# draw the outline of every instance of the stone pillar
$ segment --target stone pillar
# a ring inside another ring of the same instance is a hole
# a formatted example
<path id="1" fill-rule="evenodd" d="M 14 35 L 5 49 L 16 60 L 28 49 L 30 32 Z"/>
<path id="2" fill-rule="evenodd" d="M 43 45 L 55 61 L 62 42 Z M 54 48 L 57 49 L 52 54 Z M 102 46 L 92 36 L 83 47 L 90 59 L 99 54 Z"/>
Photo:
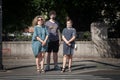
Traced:
<path id="1" fill-rule="evenodd" d="M 93 22 L 91 25 L 91 29 L 92 41 L 94 45 L 95 51 L 93 52 L 99 53 L 97 54 L 101 57 L 107 57 L 110 56 L 106 53 L 108 53 L 108 45 L 107 41 L 108 37 L 107 31 L 108 27 L 105 23 L 99 22 Z"/>
<path id="2" fill-rule="evenodd" d="M 4 69 L 3 68 L 2 61 L 2 0 L 0 0 L 0 70 Z"/>

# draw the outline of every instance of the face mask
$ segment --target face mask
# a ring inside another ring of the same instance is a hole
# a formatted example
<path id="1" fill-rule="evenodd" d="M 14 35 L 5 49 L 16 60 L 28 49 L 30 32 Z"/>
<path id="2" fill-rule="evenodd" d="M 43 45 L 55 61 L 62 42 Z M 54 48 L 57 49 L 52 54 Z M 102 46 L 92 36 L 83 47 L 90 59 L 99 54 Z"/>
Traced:
<path id="1" fill-rule="evenodd" d="M 51 15 L 51 19 L 55 19 L 56 16 L 55 15 Z"/>
<path id="2" fill-rule="evenodd" d="M 52 17 L 52 19 L 55 19 L 55 17 Z"/>

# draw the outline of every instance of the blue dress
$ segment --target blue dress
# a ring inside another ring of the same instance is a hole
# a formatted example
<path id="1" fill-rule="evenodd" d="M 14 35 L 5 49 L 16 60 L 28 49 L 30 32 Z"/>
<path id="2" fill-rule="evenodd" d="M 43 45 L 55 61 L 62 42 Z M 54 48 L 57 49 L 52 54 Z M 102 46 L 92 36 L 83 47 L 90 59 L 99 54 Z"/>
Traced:
<path id="1" fill-rule="evenodd" d="M 68 40 L 69 40 L 74 36 L 76 36 L 76 30 L 73 28 L 64 28 L 62 32 L 62 35 Z M 63 55 L 73 55 L 74 51 L 74 49 L 75 41 L 72 41 L 71 44 L 71 46 L 68 46 L 64 41 L 63 46 Z"/>
<path id="2" fill-rule="evenodd" d="M 44 46 L 42 46 L 42 43 L 35 38 L 38 37 L 43 40 L 45 40 L 46 36 L 48 36 L 48 31 L 46 27 L 44 26 L 40 26 L 38 25 L 34 27 L 34 32 L 32 38 L 32 49 L 35 57 L 37 57 L 39 53 L 44 52 L 48 51 L 47 50 L 47 44 Z M 48 41 L 47 42 L 48 44 Z"/>

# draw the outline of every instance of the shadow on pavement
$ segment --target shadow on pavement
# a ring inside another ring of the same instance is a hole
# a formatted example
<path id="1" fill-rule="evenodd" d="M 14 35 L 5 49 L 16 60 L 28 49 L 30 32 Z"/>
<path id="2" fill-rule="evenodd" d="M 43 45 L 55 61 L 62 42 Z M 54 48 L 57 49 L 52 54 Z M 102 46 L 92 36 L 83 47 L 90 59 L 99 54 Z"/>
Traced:
<path id="1" fill-rule="evenodd" d="M 87 63 L 84 63 L 80 64 L 80 62 L 92 62 L 105 65 L 105 66 L 109 66 L 117 68 L 120 68 L 120 66 L 108 63 L 98 61 L 92 60 L 83 60 L 79 61 L 72 61 L 76 63 L 72 65 L 73 72 L 75 70 L 79 70 L 89 68 L 97 68 L 97 66 L 93 65 L 90 63 L 87 65 L 85 64 Z M 12 70 L 22 68 L 32 67 L 36 65 L 26 65 L 24 66 L 19 66 L 10 68 L 6 68 L 6 70 Z M 62 61 L 61 63 L 57 63 L 60 65 L 62 65 Z M 53 69 L 49 70 L 51 71 L 55 70 Z M 50 65 L 55 65 L 53 63 Z M 46 65 L 46 64 L 45 63 L 45 65 Z M 90 65 L 89 66 L 89 64 L 90 64 Z M 67 68 L 67 67 L 66 66 L 66 68 Z"/>
<path id="2" fill-rule="evenodd" d="M 96 68 L 96 66 L 84 66 L 80 67 L 80 66 L 76 68 L 71 69 L 73 70 L 72 71 L 84 69 L 92 68 Z"/>
<path id="3" fill-rule="evenodd" d="M 114 67 L 119 68 L 120 68 L 120 66 L 111 64 L 109 63 L 102 62 L 93 60 L 83 60 L 79 62 L 93 62 L 105 65 Z"/>
<path id="4" fill-rule="evenodd" d="M 6 70 L 12 70 L 22 68 L 32 67 L 36 65 L 27 65 L 25 66 L 21 66 L 9 68 L 6 68 Z"/>

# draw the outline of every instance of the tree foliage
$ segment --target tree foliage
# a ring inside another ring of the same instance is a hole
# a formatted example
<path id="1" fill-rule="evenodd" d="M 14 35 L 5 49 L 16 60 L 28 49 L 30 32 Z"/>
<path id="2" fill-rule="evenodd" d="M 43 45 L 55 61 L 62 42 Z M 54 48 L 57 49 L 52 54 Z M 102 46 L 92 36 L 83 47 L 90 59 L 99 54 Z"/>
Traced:
<path id="1" fill-rule="evenodd" d="M 70 17 L 73 21 L 74 25 L 73 25 L 77 30 L 78 31 L 86 31 L 90 29 L 90 26 L 91 22 L 107 17 L 109 17 L 111 20 L 115 18 L 116 17 L 115 15 L 117 11 L 120 11 L 120 1 L 118 0 L 83 0 L 3 0 L 3 31 L 6 32 L 13 32 L 17 30 L 21 30 L 26 27 L 31 25 L 32 20 L 35 16 L 40 14 L 49 16 L 48 15 L 48 12 L 51 10 L 55 10 L 57 13 L 57 20 L 59 21 L 62 28 L 65 27 L 65 18 L 66 16 L 70 16 Z M 101 12 L 101 11 L 103 11 L 102 15 Z"/>

